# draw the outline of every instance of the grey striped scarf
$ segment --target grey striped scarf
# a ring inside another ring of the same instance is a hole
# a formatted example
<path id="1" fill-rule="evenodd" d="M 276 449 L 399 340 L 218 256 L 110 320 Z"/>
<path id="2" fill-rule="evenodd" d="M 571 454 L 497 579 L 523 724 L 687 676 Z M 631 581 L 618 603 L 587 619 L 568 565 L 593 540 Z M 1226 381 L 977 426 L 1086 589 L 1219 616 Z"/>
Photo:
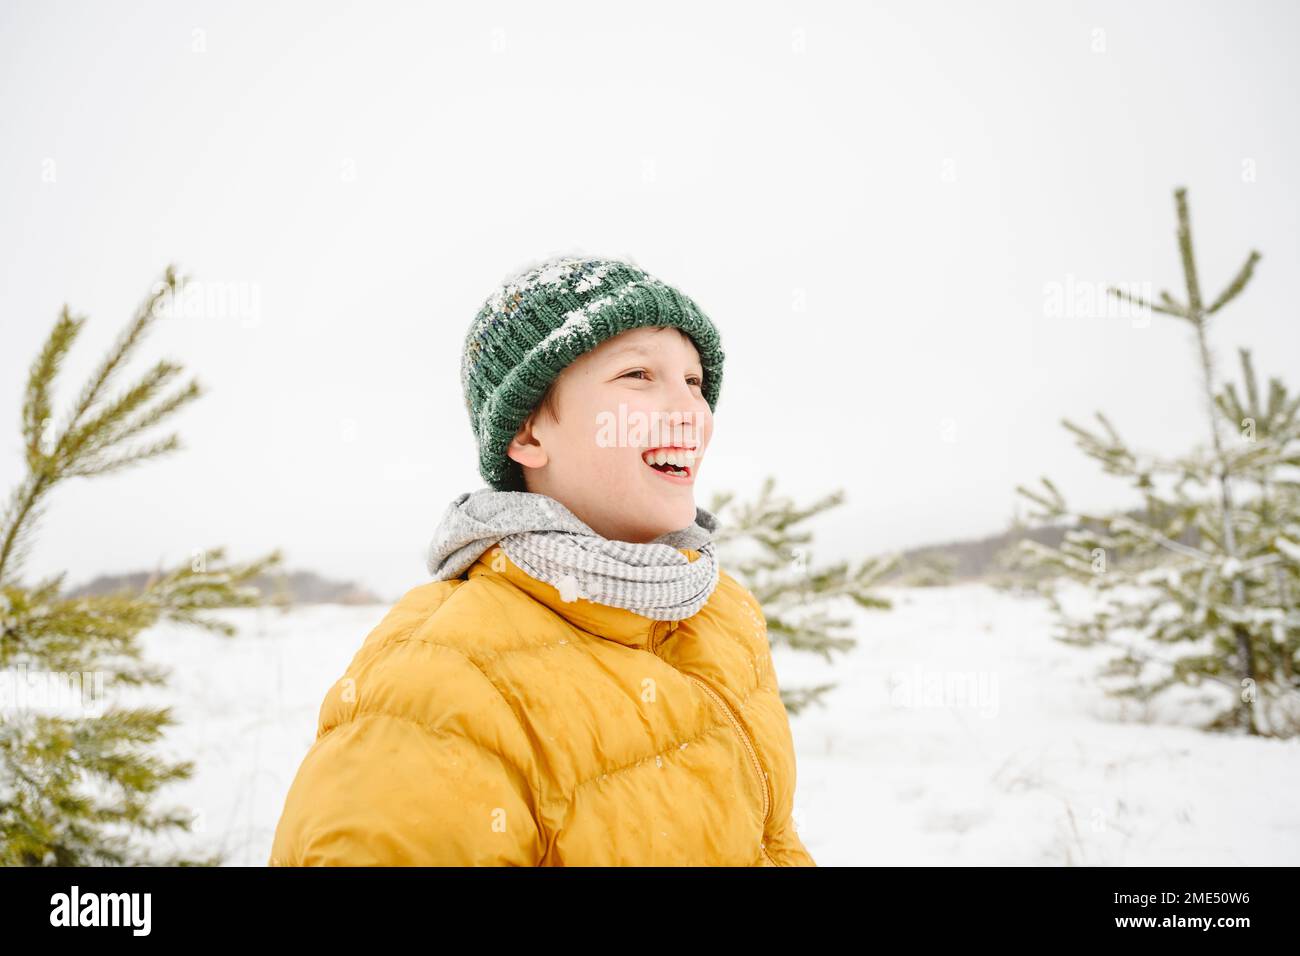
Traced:
<path id="1" fill-rule="evenodd" d="M 485 488 L 459 495 L 447 507 L 428 550 L 427 567 L 435 581 L 457 577 L 498 541 L 508 558 L 529 575 L 556 587 L 565 601 L 580 597 L 604 605 L 628 609 L 654 620 L 680 620 L 694 615 L 707 601 L 717 584 L 719 574 L 712 537 L 719 524 L 716 516 L 698 506 L 695 522 L 685 529 L 669 532 L 646 544 L 611 540 L 596 533 L 559 501 L 547 495 Z M 697 549 L 700 558 L 691 562 L 677 548 Z"/>

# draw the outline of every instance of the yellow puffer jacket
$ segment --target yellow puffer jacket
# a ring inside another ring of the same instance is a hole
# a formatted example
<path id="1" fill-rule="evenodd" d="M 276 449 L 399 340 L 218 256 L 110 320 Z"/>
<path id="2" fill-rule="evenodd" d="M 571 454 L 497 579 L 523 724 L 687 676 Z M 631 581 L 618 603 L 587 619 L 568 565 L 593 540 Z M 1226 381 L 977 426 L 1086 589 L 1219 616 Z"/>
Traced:
<path id="1" fill-rule="evenodd" d="M 815 866 L 791 820 L 796 768 L 788 716 L 780 699 L 761 607 L 751 593 L 724 571 L 706 605 L 685 621 L 663 622 L 582 599 L 566 602 L 555 588 L 526 574 L 494 546 L 458 578 L 414 587 L 388 612 L 323 699 L 316 738 L 289 788 L 268 864 L 370 866 Z M 680 548 L 692 562 L 699 552 Z"/>

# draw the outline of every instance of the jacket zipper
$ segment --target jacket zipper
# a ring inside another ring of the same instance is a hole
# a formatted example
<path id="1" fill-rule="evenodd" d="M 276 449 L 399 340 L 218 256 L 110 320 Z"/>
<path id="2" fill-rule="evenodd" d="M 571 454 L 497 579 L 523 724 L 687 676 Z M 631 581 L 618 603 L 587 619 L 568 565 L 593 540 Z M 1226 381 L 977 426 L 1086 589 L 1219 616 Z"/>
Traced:
<path id="1" fill-rule="evenodd" d="M 701 687 L 717 704 L 731 723 L 742 743 L 757 775 L 763 799 L 763 824 L 765 832 L 770 813 L 771 801 L 766 774 L 763 770 L 756 749 L 735 713 L 722 697 L 708 683 L 694 675 L 682 673 Z M 657 648 L 666 633 L 675 629 L 678 622 L 663 622 L 663 627 L 657 624 L 652 630 L 649 643 L 650 652 L 657 654 Z"/>
<path id="2" fill-rule="evenodd" d="M 731 722 L 747 752 L 758 777 L 760 788 L 763 795 L 763 824 L 765 831 L 770 811 L 771 798 L 768 791 L 767 776 L 763 770 L 755 748 L 740 722 L 730 707 L 716 691 L 700 678 L 687 674 L 686 676 L 693 680 L 715 700 Z"/>

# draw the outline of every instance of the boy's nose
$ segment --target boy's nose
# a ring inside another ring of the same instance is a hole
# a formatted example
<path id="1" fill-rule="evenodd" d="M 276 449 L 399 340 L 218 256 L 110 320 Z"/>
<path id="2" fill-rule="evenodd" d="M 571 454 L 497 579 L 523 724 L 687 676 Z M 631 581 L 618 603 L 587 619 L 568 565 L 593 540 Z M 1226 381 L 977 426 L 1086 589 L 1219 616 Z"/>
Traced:
<path id="1" fill-rule="evenodd" d="M 670 437 L 676 439 L 664 444 L 674 444 L 689 447 L 698 447 L 702 442 L 702 431 L 701 424 L 696 413 L 679 409 L 674 409 L 661 412 L 661 418 Z"/>

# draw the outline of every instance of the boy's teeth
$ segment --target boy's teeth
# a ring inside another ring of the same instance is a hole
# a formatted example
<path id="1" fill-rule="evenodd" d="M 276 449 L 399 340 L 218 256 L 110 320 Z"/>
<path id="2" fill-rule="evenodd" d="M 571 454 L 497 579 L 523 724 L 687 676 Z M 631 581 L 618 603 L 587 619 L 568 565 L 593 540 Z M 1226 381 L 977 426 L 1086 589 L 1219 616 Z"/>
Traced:
<path id="1" fill-rule="evenodd" d="M 669 464 L 679 469 L 688 469 L 694 462 L 695 456 L 693 451 L 687 450 L 671 450 L 659 449 L 642 456 L 648 464 L 655 465 Z"/>

